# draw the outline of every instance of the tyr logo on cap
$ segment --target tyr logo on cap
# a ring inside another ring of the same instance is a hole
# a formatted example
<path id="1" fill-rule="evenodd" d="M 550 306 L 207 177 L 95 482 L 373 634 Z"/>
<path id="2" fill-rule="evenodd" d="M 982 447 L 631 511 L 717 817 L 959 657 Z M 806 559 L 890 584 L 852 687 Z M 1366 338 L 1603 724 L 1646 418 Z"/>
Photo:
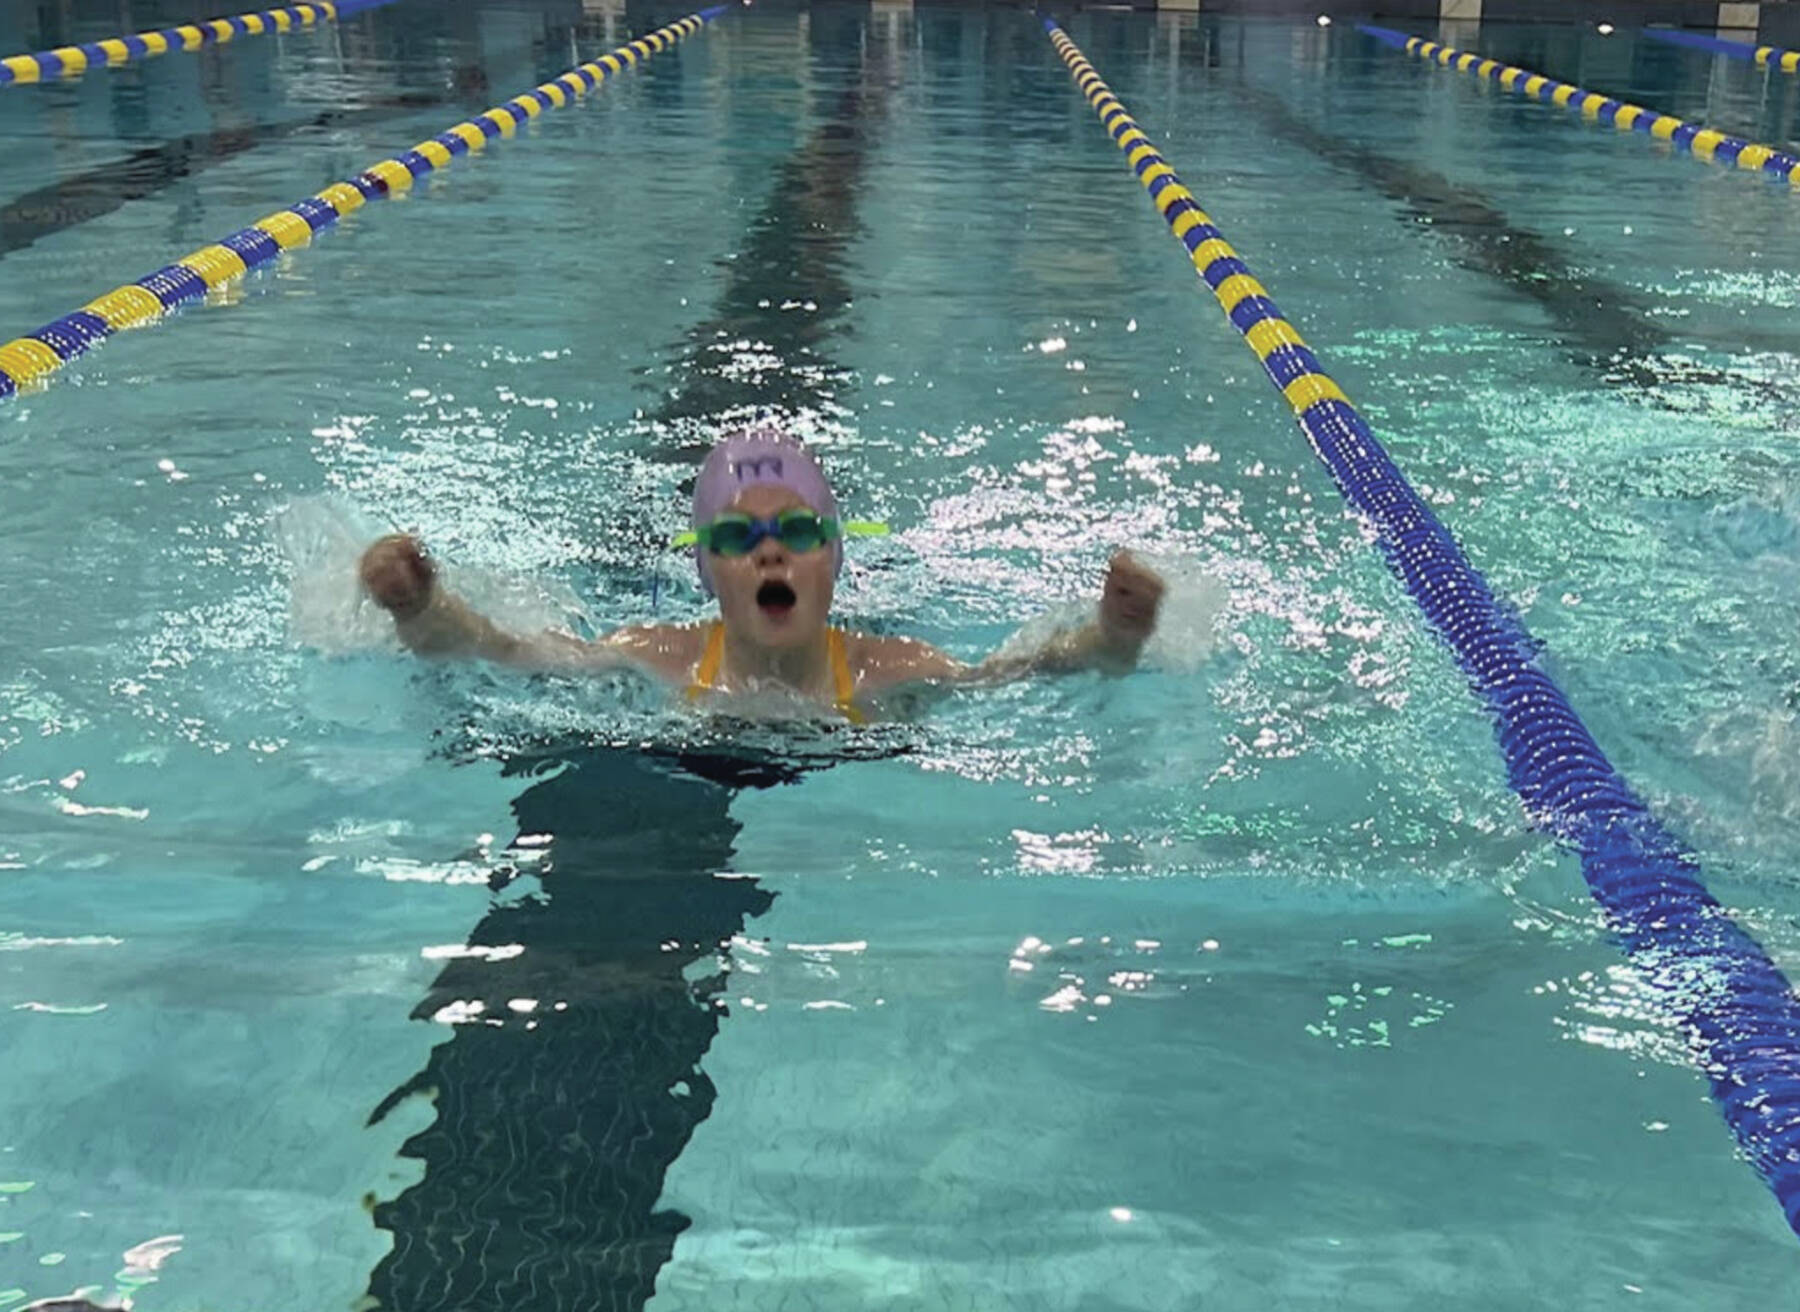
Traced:
<path id="1" fill-rule="evenodd" d="M 803 446 L 773 427 L 737 431 L 721 438 L 708 453 L 694 482 L 691 521 L 696 530 L 732 507 L 737 497 L 754 487 L 770 486 L 788 489 L 803 504 L 825 518 L 836 519 L 836 501 L 821 469 Z M 709 552 L 696 550 L 694 559 L 704 588 L 712 593 Z M 834 539 L 830 544 L 834 571 L 842 566 L 842 542 Z"/>

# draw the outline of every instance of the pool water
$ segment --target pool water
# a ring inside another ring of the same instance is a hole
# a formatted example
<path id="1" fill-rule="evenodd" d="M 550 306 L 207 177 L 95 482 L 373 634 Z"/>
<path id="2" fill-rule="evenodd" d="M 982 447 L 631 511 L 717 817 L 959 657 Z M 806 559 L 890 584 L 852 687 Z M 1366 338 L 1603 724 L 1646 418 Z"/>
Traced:
<path id="1" fill-rule="evenodd" d="M 74 1291 L 144 1309 L 1400 1309 L 1769 1307 L 1791 1286 L 1794 1238 L 1593 909 L 1575 862 L 1526 822 L 1453 661 L 1422 625 L 1024 10 L 758 4 L 397 198 L 367 207 L 215 303 L 114 341 L 0 411 L 0 1049 L 0 1308 Z M 1698 853 L 1708 884 L 1790 973 L 1799 966 L 1800 456 L 1794 375 L 1800 215 L 1789 192 L 1402 58 L 1338 25 L 1095 13 L 1066 24 L 1501 593 L 1522 614 L 1604 749 Z M 410 0 L 343 25 L 1 94 L 0 317 L 21 333 L 682 13 L 602 4 Z M 891 522 L 892 537 L 853 544 L 838 601 L 846 624 L 922 636 L 970 659 L 1092 595 L 1111 549 L 1140 548 L 1171 577 L 1163 630 L 1136 676 L 1053 679 L 957 696 L 895 724 L 763 727 L 693 717 L 627 680 L 576 682 L 417 665 L 354 591 L 356 548 L 387 527 L 421 532 L 467 594 L 514 625 L 698 619 L 704 600 L 666 540 L 684 524 L 684 481 L 720 425 L 773 412 L 818 445 L 849 514 Z M 1796 135 L 1793 80 L 1627 35 L 1493 26 L 1443 40 L 1780 147 Z M 191 15 L 92 4 L 55 32 L 0 17 L 8 51 L 97 38 Z"/>

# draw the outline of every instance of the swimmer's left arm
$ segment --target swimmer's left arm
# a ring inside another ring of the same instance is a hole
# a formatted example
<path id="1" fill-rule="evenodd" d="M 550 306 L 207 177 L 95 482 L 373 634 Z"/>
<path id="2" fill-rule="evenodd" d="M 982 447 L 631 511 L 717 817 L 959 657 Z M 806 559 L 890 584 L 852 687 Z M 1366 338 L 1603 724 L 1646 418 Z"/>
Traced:
<path id="1" fill-rule="evenodd" d="M 898 685 L 917 683 L 972 685 L 1001 683 L 1045 673 L 1069 673 L 1092 670 L 1114 675 L 1129 673 L 1137 664 L 1145 644 L 1154 631 L 1165 587 L 1163 579 L 1123 550 L 1111 558 L 1094 619 L 1032 651 L 1015 654 L 995 653 L 976 665 L 961 662 L 929 644 L 909 639 L 865 639 L 860 684 L 862 692 L 876 693 Z"/>

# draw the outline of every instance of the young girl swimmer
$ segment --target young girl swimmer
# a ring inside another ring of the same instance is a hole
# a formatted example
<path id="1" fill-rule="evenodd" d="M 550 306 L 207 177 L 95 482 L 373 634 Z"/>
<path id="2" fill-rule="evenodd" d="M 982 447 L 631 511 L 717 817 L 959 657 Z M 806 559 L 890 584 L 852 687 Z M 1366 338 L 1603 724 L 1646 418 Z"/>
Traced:
<path id="1" fill-rule="evenodd" d="M 857 634 L 828 625 L 836 577 L 842 566 L 844 530 L 833 495 L 816 461 L 798 444 L 775 429 L 757 429 L 726 436 L 709 453 L 696 480 L 690 535 L 702 585 L 719 603 L 719 619 L 700 625 L 633 625 L 591 642 L 559 630 L 519 636 L 502 630 L 438 583 L 435 567 L 416 539 L 405 534 L 380 538 L 365 551 L 359 567 L 363 587 L 393 616 L 400 641 L 422 657 L 473 657 L 532 671 L 583 672 L 633 668 L 686 692 L 691 699 L 779 688 L 860 721 L 862 703 L 903 684 L 993 682 L 1039 672 L 1093 669 L 1119 674 L 1133 668 L 1156 623 L 1164 586 L 1161 578 L 1122 552 L 1112 556 L 1095 619 L 1033 652 L 965 664 L 919 640 Z"/>

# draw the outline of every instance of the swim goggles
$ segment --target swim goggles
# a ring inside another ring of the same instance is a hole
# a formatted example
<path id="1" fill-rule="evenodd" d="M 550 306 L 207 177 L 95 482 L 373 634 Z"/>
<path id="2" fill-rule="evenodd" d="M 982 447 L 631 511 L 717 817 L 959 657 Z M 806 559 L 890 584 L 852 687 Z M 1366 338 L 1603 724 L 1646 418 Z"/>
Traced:
<path id="1" fill-rule="evenodd" d="M 737 512 L 725 512 L 706 524 L 677 536 L 671 544 L 676 547 L 697 546 L 722 557 L 739 557 L 750 554 L 765 538 L 774 538 L 789 550 L 798 553 L 810 552 L 847 536 L 879 536 L 889 533 L 887 524 L 864 521 L 839 521 L 804 507 L 795 507 L 781 512 L 771 518 L 761 519 Z"/>

